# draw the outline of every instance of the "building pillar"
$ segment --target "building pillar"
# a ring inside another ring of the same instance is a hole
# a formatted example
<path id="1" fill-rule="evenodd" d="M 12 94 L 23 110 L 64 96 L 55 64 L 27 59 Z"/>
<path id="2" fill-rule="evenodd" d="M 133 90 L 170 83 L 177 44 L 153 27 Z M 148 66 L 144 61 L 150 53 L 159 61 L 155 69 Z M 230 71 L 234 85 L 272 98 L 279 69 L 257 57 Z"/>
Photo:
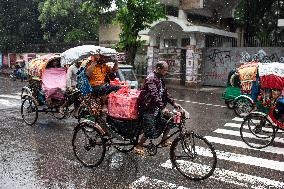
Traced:
<path id="1" fill-rule="evenodd" d="M 195 46 L 196 46 L 197 42 L 196 35 L 195 33 L 190 33 L 190 45 Z"/>
<path id="2" fill-rule="evenodd" d="M 156 36 L 149 36 L 150 47 L 151 46 L 156 46 L 157 45 L 156 42 Z"/>
<path id="3" fill-rule="evenodd" d="M 178 13 L 178 18 L 182 19 L 187 20 L 187 15 L 184 10 L 182 10 L 180 9 Z"/>

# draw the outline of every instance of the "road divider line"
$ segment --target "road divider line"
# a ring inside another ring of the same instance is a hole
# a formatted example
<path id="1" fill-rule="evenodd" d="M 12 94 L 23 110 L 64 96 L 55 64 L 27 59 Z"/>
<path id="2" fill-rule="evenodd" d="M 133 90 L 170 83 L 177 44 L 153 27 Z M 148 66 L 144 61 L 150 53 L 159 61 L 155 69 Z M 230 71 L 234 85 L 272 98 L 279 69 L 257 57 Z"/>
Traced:
<path id="1" fill-rule="evenodd" d="M 267 179 L 268 178 L 259 177 L 242 173 L 231 171 L 224 169 L 216 168 L 212 176 L 207 179 L 211 179 L 210 178 L 220 181 L 232 184 L 238 185 L 238 186 L 251 188 L 258 189 L 266 189 L 270 187 L 273 188 L 273 187 L 278 188 L 282 188 L 284 187 L 284 183 L 279 181 Z M 204 170 L 208 170 L 209 166 L 190 162 L 188 161 L 180 160 L 177 162 L 183 165 L 179 167 L 183 167 L 183 171 L 191 173 L 197 173 L 202 174 Z M 161 166 L 168 169 L 172 169 L 173 168 L 171 163 L 168 159 L 165 163 L 161 164 Z"/>
<path id="2" fill-rule="evenodd" d="M 240 138 L 240 132 L 238 131 L 229 130 L 225 129 L 218 129 L 214 131 L 216 133 L 228 135 L 235 136 L 239 136 Z M 253 138 L 257 139 L 258 138 L 254 135 L 250 133 L 244 132 L 243 131 L 243 136 L 247 138 Z M 284 145 L 284 138 L 276 137 L 275 136 L 274 142 L 283 143 Z M 271 139 L 262 139 L 260 140 L 265 140 L 269 141 Z M 263 135 L 258 135 L 258 136 L 262 137 L 266 137 Z"/>
<path id="3" fill-rule="evenodd" d="M 145 176 L 142 176 L 137 180 L 130 184 L 129 187 L 130 189 L 143 188 L 159 188 L 176 189 L 190 189 L 182 186 L 178 186 L 175 184 L 169 183 L 161 180 L 155 179 L 150 178 Z"/>
<path id="4" fill-rule="evenodd" d="M 210 106 L 219 107 L 226 108 L 227 106 L 220 105 L 208 104 L 201 102 L 196 102 L 187 100 L 186 102 L 185 100 L 173 99 L 177 101 L 189 103 L 203 105 Z"/>
<path id="5" fill-rule="evenodd" d="M 210 141 L 210 142 L 224 145 L 229 146 L 237 147 L 246 149 L 250 149 L 258 151 L 262 151 L 263 152 L 277 154 L 284 155 L 284 149 L 282 148 L 269 146 L 265 148 L 261 149 L 258 149 L 252 148 L 247 145 L 242 141 L 233 140 L 229 139 L 220 138 L 216 137 L 206 136 L 205 138 Z M 258 144 L 253 144 L 256 145 Z"/>

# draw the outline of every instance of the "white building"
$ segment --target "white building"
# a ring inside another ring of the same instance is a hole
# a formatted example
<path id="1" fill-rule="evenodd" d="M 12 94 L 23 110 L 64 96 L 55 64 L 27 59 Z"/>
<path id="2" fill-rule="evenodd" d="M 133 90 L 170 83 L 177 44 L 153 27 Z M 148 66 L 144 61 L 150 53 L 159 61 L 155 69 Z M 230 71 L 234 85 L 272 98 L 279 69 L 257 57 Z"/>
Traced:
<path id="1" fill-rule="evenodd" d="M 214 46 L 223 47 L 228 47 L 237 46 L 238 42 L 239 34 L 235 32 L 236 28 L 232 23 L 233 13 L 240 0 L 160 0 L 161 3 L 165 5 L 167 18 L 153 23 L 150 28 L 139 33 L 142 37 L 144 39 L 148 40 L 148 49 L 146 61 L 147 61 L 148 72 L 152 71 L 156 62 L 159 60 L 164 60 L 168 62 L 170 66 L 170 71 L 172 76 L 172 80 L 177 81 L 182 81 L 183 84 L 188 83 L 198 83 L 198 78 L 202 61 L 202 56 L 201 49 L 205 47 L 210 47 Z M 99 40 L 101 46 L 110 46 L 119 40 L 120 26 L 107 23 L 102 19 L 101 22 Z"/>

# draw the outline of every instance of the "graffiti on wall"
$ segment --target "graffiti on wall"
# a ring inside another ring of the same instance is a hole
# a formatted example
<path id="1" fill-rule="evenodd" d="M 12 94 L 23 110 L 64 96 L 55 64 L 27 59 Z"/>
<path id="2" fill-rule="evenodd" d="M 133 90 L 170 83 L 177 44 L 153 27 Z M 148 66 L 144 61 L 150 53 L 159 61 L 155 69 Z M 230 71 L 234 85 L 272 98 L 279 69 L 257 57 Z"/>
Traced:
<path id="1" fill-rule="evenodd" d="M 216 86 L 226 86 L 226 82 L 228 74 L 231 70 L 239 66 L 245 62 L 252 61 L 271 62 L 279 62 L 283 61 L 284 64 L 284 58 L 280 58 L 284 56 L 284 48 L 279 48 L 275 47 L 265 48 L 250 47 L 248 48 L 210 48 L 206 49 L 204 53 L 205 53 L 204 57 L 205 57 L 203 69 L 202 71 L 203 75 L 203 84 L 207 85 Z"/>
<path id="2" fill-rule="evenodd" d="M 224 65 L 227 61 L 231 62 L 231 51 L 225 50 L 227 51 L 222 51 L 218 49 L 214 49 L 208 54 L 210 55 L 207 55 L 208 60 L 212 62 L 215 66 Z"/>

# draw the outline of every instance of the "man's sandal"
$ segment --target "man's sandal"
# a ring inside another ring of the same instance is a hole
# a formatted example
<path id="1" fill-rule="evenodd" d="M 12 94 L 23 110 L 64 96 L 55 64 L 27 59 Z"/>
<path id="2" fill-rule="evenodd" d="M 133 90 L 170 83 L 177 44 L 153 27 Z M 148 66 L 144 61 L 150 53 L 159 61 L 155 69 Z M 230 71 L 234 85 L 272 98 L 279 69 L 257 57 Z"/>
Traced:
<path id="1" fill-rule="evenodd" d="M 163 147 L 167 147 L 171 146 L 172 142 L 168 140 L 164 142 L 160 145 Z"/>
<path id="2" fill-rule="evenodd" d="M 134 153 L 142 157 L 143 157 L 145 153 L 143 149 L 135 148 L 134 149 Z"/>

